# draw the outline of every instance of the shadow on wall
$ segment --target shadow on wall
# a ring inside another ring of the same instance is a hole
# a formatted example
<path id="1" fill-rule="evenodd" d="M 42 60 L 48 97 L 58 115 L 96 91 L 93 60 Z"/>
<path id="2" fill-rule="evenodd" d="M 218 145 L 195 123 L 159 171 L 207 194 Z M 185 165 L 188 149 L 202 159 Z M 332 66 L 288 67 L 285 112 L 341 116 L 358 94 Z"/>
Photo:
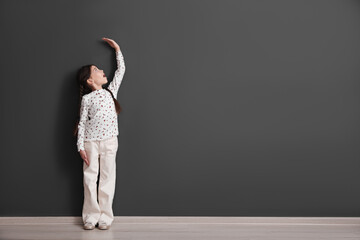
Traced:
<path id="1" fill-rule="evenodd" d="M 77 151 L 76 138 L 73 134 L 73 130 L 78 116 L 79 96 L 79 89 L 77 85 L 76 74 L 78 70 L 74 70 L 74 72 L 67 74 L 63 82 L 63 86 L 59 89 L 61 98 L 57 107 L 58 111 L 55 126 L 56 127 L 55 134 L 55 150 L 56 154 L 55 158 L 58 164 L 58 168 L 63 175 L 63 181 L 67 181 L 69 191 L 60 194 L 67 194 L 69 203 L 63 205 L 70 206 L 70 212 L 66 215 L 75 216 L 81 216 L 82 212 L 83 198 L 83 161 Z"/>

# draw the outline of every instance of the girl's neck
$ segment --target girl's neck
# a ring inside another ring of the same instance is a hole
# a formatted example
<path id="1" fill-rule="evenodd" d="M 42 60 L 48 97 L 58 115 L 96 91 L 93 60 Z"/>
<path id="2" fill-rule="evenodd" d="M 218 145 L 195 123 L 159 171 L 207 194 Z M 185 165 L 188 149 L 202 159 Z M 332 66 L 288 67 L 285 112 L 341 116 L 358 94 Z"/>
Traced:
<path id="1" fill-rule="evenodd" d="M 100 87 L 98 88 L 93 88 L 92 91 L 100 90 L 104 88 Z"/>

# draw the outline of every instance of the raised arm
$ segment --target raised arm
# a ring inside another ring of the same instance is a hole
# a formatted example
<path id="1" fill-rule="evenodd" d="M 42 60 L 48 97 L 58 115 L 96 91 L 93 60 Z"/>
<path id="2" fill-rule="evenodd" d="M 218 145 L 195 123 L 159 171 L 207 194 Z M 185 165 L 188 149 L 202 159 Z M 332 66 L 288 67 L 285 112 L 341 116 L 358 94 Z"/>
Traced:
<path id="1" fill-rule="evenodd" d="M 88 112 L 88 105 L 87 101 L 85 97 L 82 97 L 81 105 L 80 110 L 80 117 L 78 127 L 78 133 L 77 144 L 78 152 L 81 150 L 85 150 L 84 147 L 84 138 L 85 128 L 85 124 L 87 120 Z"/>
<path id="2" fill-rule="evenodd" d="M 109 84 L 108 89 L 111 90 L 115 98 L 117 99 L 117 94 L 123 78 L 125 71 L 125 64 L 123 56 L 121 51 L 119 47 L 118 49 L 115 50 L 116 53 L 117 69 L 114 74 L 114 77 L 111 83 Z"/>

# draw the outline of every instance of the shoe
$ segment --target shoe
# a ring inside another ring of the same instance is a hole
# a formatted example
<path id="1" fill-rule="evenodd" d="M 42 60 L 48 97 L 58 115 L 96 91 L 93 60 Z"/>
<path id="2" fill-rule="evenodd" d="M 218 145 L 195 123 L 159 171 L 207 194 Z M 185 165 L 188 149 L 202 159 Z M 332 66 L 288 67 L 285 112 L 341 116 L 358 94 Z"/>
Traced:
<path id="1" fill-rule="evenodd" d="M 102 230 L 106 230 L 110 228 L 110 225 L 108 225 L 104 222 L 100 222 L 99 221 L 98 228 Z"/>
<path id="2" fill-rule="evenodd" d="M 95 227 L 95 225 L 91 223 L 88 222 L 84 224 L 84 229 L 87 230 L 93 230 Z"/>

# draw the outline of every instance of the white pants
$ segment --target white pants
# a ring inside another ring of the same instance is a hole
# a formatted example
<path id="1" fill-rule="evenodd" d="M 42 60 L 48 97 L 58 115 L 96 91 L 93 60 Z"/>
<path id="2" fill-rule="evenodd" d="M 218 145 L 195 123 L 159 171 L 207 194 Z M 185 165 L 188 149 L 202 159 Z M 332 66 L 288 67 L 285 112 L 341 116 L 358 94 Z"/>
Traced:
<path id="1" fill-rule="evenodd" d="M 84 199 L 82 217 L 84 223 L 89 222 L 94 224 L 94 225 L 100 221 L 104 221 L 110 226 L 114 218 L 112 207 L 113 199 L 115 191 L 116 169 L 116 155 L 118 147 L 118 140 L 116 136 L 107 139 L 94 141 L 85 141 L 84 146 L 89 162 L 89 167 L 84 160 L 83 167 Z M 97 181 L 99 170 L 100 168 L 99 186 L 97 186 Z M 97 192 L 97 187 L 98 189 L 98 195 Z"/>

